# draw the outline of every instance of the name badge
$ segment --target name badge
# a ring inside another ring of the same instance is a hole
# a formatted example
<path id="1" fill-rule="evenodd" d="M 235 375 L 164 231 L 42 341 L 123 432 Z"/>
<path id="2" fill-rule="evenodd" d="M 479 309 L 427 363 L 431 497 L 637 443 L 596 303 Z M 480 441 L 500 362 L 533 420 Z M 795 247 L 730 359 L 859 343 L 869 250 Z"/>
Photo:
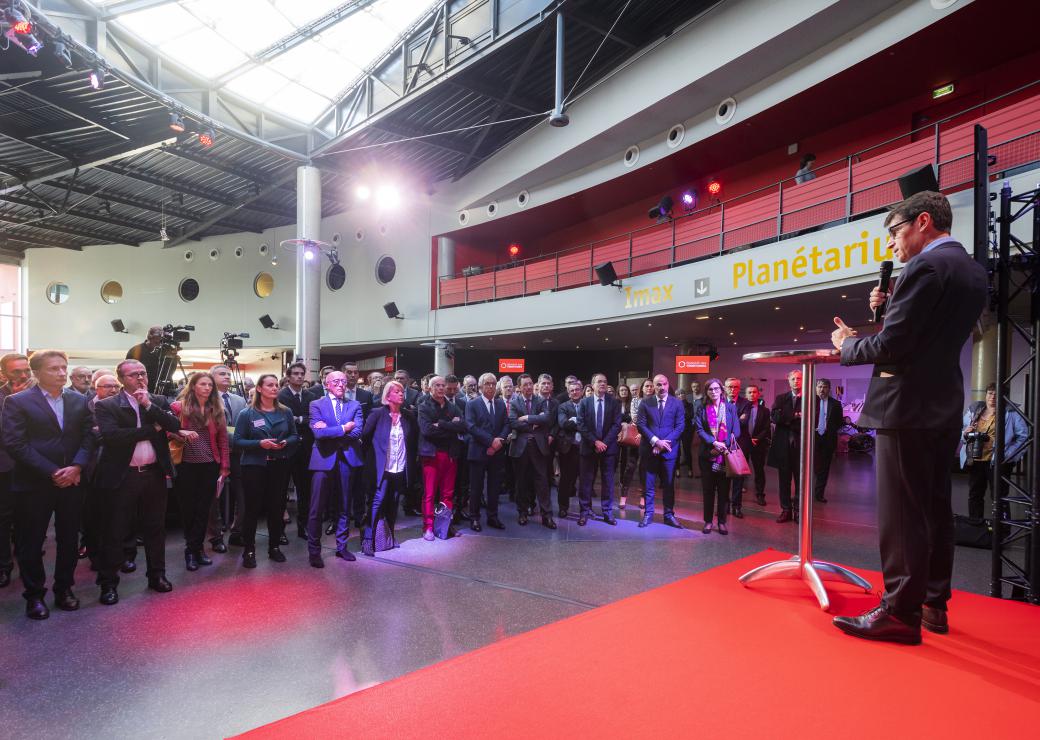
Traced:
<path id="1" fill-rule="evenodd" d="M 265 426 L 266 422 L 266 421 L 262 419 L 257 419 L 259 420 L 254 420 L 252 423 L 254 428 L 260 428 Z"/>

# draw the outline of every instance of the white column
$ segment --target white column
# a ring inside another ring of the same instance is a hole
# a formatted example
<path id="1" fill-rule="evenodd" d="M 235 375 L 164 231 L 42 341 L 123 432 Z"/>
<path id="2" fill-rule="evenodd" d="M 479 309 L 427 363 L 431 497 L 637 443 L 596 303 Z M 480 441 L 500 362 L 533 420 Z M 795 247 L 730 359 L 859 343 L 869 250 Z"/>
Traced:
<path id="1" fill-rule="evenodd" d="M 311 377 L 316 377 L 320 366 L 320 280 L 322 264 L 322 256 L 319 250 L 313 250 L 313 259 L 307 259 L 305 249 L 301 247 L 296 251 L 296 326 L 295 349 L 296 359 L 305 362 L 311 373 Z M 319 168 L 302 166 L 297 169 L 297 238 L 319 240 L 321 223 L 321 181 Z"/>
<path id="2" fill-rule="evenodd" d="M 456 272 L 455 255 L 455 243 L 453 239 L 446 237 L 438 237 L 437 273 L 438 279 L 437 283 L 439 292 L 440 278 L 453 276 Z M 443 376 L 454 373 L 454 347 L 436 347 L 434 357 L 434 372 Z"/>

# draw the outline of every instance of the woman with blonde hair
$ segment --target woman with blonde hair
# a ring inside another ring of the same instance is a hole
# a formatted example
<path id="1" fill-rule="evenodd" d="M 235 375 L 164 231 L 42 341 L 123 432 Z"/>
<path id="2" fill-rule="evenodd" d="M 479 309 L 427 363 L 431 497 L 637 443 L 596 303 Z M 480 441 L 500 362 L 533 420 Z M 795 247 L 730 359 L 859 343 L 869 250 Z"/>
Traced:
<path id="1" fill-rule="evenodd" d="M 210 509 L 218 491 L 218 478 L 229 476 L 230 464 L 228 435 L 223 406 L 219 393 L 215 393 L 215 379 L 209 372 L 196 372 L 191 375 L 176 401 L 171 404 L 171 409 L 179 418 L 182 430 L 171 437 L 171 452 L 178 457 L 175 489 L 180 503 L 185 540 L 185 562 L 187 571 L 196 571 L 200 565 L 210 565 L 213 561 L 202 551 Z"/>

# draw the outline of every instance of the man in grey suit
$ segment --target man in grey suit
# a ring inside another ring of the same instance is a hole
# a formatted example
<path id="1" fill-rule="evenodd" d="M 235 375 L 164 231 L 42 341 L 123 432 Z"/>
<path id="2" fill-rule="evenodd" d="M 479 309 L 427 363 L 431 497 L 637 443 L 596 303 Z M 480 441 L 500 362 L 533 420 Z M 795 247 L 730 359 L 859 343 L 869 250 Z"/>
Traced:
<path id="1" fill-rule="evenodd" d="M 241 514 L 244 510 L 244 493 L 241 480 L 241 452 L 233 449 L 230 452 L 230 475 L 226 483 L 220 499 L 215 499 L 210 514 L 207 536 L 215 552 L 222 553 L 227 552 L 227 546 L 224 542 L 221 530 L 219 508 L 223 499 L 224 523 L 231 531 L 229 541 L 231 545 L 242 546 L 240 527 Z M 215 389 L 222 399 L 226 422 L 230 430 L 229 437 L 233 436 L 233 429 L 239 414 L 246 406 L 246 400 L 232 390 L 232 373 L 226 365 L 221 364 L 210 367 L 210 371 L 215 381 Z M 234 517 L 232 521 L 232 505 L 234 509 Z"/>
<path id="2" fill-rule="evenodd" d="M 664 490 L 664 523 L 682 530 L 682 525 L 674 515 L 675 489 L 674 474 L 680 447 L 680 441 L 685 425 L 685 413 L 682 401 L 670 394 L 670 384 L 668 378 L 661 373 L 653 378 L 655 397 L 644 398 L 638 409 L 636 423 L 641 435 L 641 453 L 646 461 L 645 490 L 645 512 L 638 526 L 644 528 L 652 522 L 655 498 L 655 478 Z"/>
<path id="3" fill-rule="evenodd" d="M 557 419 L 550 419 L 549 406 L 545 398 L 534 393 L 534 384 L 531 375 L 523 374 L 518 377 L 518 392 L 511 398 L 509 408 L 510 425 L 516 433 L 516 438 L 510 446 L 509 456 L 514 459 L 514 469 L 516 476 L 518 523 L 522 526 L 527 525 L 529 508 L 533 505 L 531 494 L 532 488 L 542 516 L 542 525 L 550 529 L 556 529 L 557 525 L 552 515 L 549 484 L 547 476 L 547 461 L 551 452 L 548 439 L 549 429 L 556 423 Z"/>
<path id="4" fill-rule="evenodd" d="M 918 645 L 922 627 L 939 634 L 948 633 L 947 604 L 950 597 L 954 549 L 950 470 L 958 442 L 964 393 L 960 354 L 987 300 L 987 274 L 950 235 L 953 220 L 950 206 L 944 195 L 926 190 L 895 205 L 884 222 L 889 233 L 888 245 L 905 266 L 892 292 L 881 332 L 861 339 L 837 316 L 831 343 L 841 351 L 842 365 L 875 364 L 859 423 L 877 429 L 878 528 L 885 589 L 880 605 L 858 617 L 835 617 L 834 624 L 847 634 L 868 639 Z M 876 287 L 869 296 L 871 309 L 883 304 L 889 296 Z"/>

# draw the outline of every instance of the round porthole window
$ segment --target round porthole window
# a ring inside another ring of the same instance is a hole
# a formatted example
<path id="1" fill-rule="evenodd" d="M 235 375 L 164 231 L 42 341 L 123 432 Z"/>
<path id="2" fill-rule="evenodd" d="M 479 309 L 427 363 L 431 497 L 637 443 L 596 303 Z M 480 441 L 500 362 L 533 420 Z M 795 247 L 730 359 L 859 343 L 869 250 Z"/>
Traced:
<path id="1" fill-rule="evenodd" d="M 120 283 L 116 281 L 106 281 L 101 288 L 101 296 L 104 302 L 111 304 L 117 303 L 123 296 L 123 289 Z"/>
<path id="2" fill-rule="evenodd" d="M 675 148 L 681 144 L 685 135 L 685 127 L 681 124 L 677 124 L 669 130 L 666 138 L 667 146 L 670 148 Z"/>
<path id="3" fill-rule="evenodd" d="M 718 125 L 723 125 L 729 122 L 734 117 L 737 106 L 737 102 L 734 98 L 730 97 L 724 100 L 717 106 L 715 119 Z"/>
<path id="4" fill-rule="evenodd" d="M 383 256 L 378 261 L 376 267 L 376 275 L 377 281 L 381 284 L 387 284 L 394 279 L 396 272 L 396 264 L 393 258 L 389 256 Z"/>
<path id="5" fill-rule="evenodd" d="M 640 150 L 638 146 L 632 145 L 626 149 L 623 158 L 623 162 L 626 167 L 632 167 L 639 161 Z"/>
<path id="6" fill-rule="evenodd" d="M 330 266 L 326 274 L 326 284 L 330 291 L 338 291 L 344 286 L 346 279 L 346 272 L 344 267 L 340 264 L 335 264 Z"/>
<path id="7" fill-rule="evenodd" d="M 46 288 L 46 294 L 47 300 L 53 304 L 58 305 L 67 301 L 69 297 L 69 286 L 61 282 L 51 282 Z"/>
<path id="8" fill-rule="evenodd" d="M 194 301 L 199 296 L 200 290 L 199 282 L 193 278 L 185 278 L 180 282 L 178 290 L 179 296 L 183 301 L 188 302 Z"/>
<path id="9" fill-rule="evenodd" d="M 523 190 L 518 194 L 516 199 L 517 205 L 521 208 L 525 208 L 528 204 L 530 200 L 530 195 L 527 190 Z"/>
<path id="10" fill-rule="evenodd" d="M 255 277 L 253 285 L 254 292 L 258 298 L 267 298 L 273 293 L 274 287 L 274 280 L 273 276 L 265 272 L 260 272 Z"/>

